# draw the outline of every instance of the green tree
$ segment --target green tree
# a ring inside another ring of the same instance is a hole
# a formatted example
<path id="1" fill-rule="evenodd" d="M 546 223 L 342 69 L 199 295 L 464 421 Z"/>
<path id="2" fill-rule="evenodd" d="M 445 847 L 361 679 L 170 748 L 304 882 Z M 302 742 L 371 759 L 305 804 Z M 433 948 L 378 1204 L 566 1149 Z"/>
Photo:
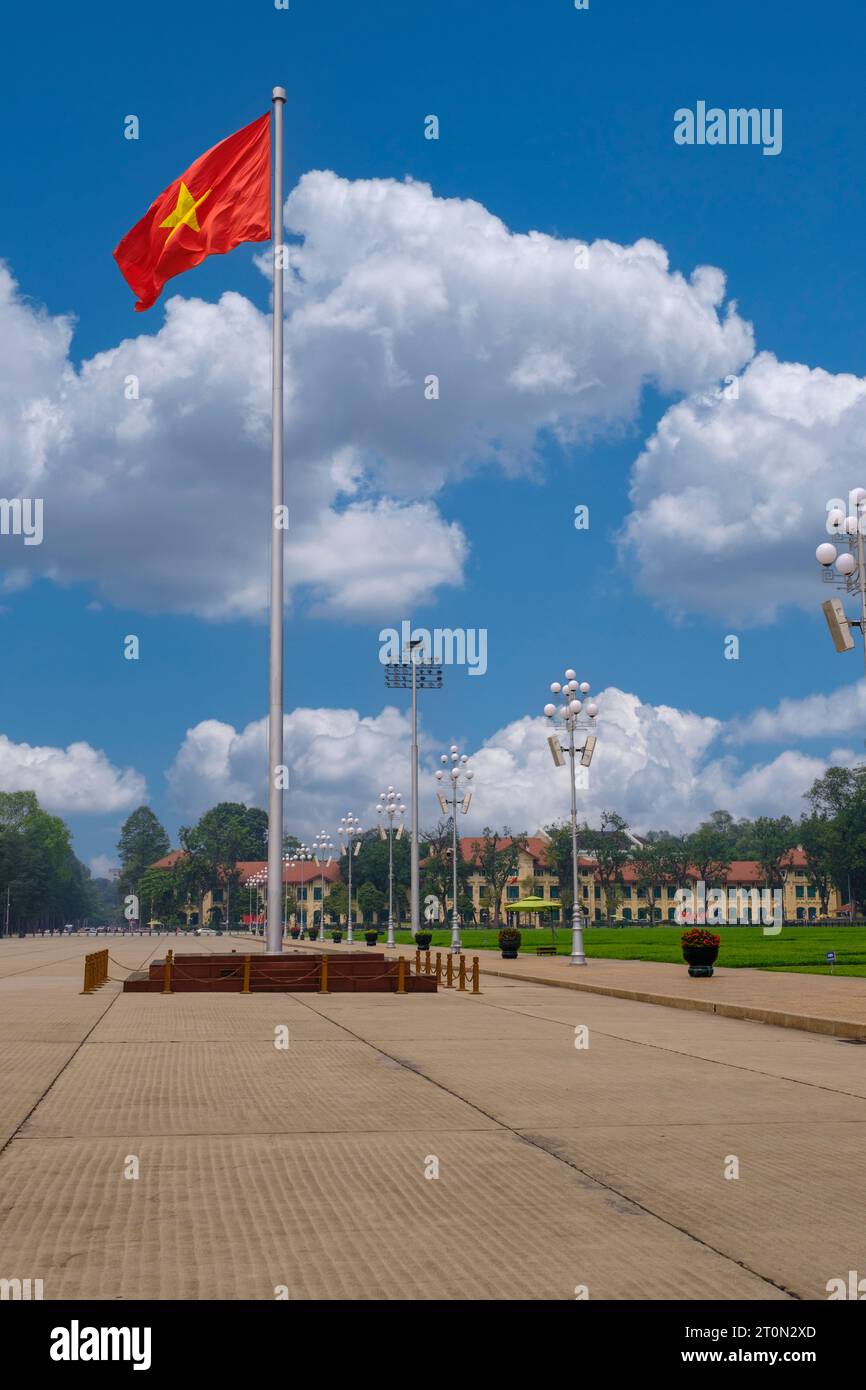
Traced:
<path id="1" fill-rule="evenodd" d="M 731 862 L 729 850 L 731 839 L 730 830 L 717 819 L 712 818 L 701 823 L 696 831 L 686 838 L 690 860 L 698 872 L 698 878 L 704 882 L 708 887 L 717 885 L 724 879 Z M 714 812 L 714 818 L 725 816 L 731 823 L 733 819 L 723 812 Z"/>
<path id="2" fill-rule="evenodd" d="M 486 825 L 481 839 L 470 842 L 469 851 L 473 862 L 469 867 L 477 867 L 484 879 L 484 891 L 493 911 L 493 926 L 498 929 L 501 919 L 501 907 L 502 897 L 508 880 L 517 874 L 520 852 L 526 849 L 527 832 L 512 835 L 508 826 L 504 827 L 501 836 Z M 462 920 L 467 920 L 461 905 L 460 913 Z M 461 901 L 466 897 L 471 898 L 471 894 L 458 895 Z M 474 904 L 472 914 L 474 920 Z"/>
<path id="3" fill-rule="evenodd" d="M 799 830 L 799 840 L 805 854 L 807 875 L 818 895 L 822 917 L 828 914 L 829 900 L 834 880 L 834 873 L 840 866 L 840 854 L 841 846 L 835 818 L 816 814 L 801 818 Z"/>
<path id="4" fill-rule="evenodd" d="M 357 892 L 358 907 L 362 915 L 363 923 L 371 922 L 374 914 L 381 915 L 386 898 L 379 888 L 369 882 L 363 882 Z"/>
<path id="5" fill-rule="evenodd" d="M 150 808 L 142 804 L 129 816 L 122 827 L 117 847 L 121 865 L 118 880 L 119 893 L 123 896 L 138 891 L 138 886 L 144 871 L 169 852 L 170 842 L 166 831 Z"/>
<path id="6" fill-rule="evenodd" d="M 789 856 L 797 841 L 797 829 L 790 817 L 784 816 L 778 818 L 760 817 L 753 822 L 753 832 L 757 858 L 768 887 L 784 887 L 790 867 Z"/>

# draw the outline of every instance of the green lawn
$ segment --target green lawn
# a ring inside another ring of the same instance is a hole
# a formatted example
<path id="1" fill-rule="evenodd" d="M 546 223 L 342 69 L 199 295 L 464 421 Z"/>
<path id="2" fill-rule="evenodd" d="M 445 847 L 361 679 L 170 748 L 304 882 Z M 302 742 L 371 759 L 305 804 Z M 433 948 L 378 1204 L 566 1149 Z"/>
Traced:
<path id="1" fill-rule="evenodd" d="M 837 959 L 833 968 L 836 975 L 866 976 L 866 928 L 854 926 L 784 927 L 777 936 L 765 936 L 759 927 L 725 927 L 716 929 L 721 938 L 718 964 L 723 966 L 761 968 L 825 974 L 830 972 L 826 951 L 835 950 Z M 673 962 L 682 962 L 680 943 L 681 927 L 658 926 L 641 928 L 590 928 L 583 933 L 587 957 Z M 492 929 L 466 929 L 461 933 L 465 950 L 498 950 L 497 934 Z M 524 931 L 520 954 L 534 957 L 536 945 L 553 942 L 550 929 L 541 931 Z M 569 955 L 571 946 L 571 930 L 558 929 L 555 934 L 556 953 Z M 433 933 L 433 950 L 448 946 L 451 931 L 438 930 Z M 407 930 L 395 935 L 400 944 L 411 944 L 412 938 Z"/>

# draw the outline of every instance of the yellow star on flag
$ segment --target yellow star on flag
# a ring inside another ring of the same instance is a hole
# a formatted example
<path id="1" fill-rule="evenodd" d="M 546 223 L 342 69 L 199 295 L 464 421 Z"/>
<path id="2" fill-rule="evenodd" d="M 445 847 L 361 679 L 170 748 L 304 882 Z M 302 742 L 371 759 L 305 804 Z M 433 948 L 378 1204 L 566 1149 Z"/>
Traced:
<path id="1" fill-rule="evenodd" d="M 181 226 L 185 225 L 198 232 L 200 228 L 196 216 L 196 210 L 209 195 L 212 190 L 208 189 L 199 199 L 195 200 L 184 182 L 181 181 L 175 208 L 164 221 L 158 225 L 162 228 L 171 228 L 165 243 L 166 247 Z"/>

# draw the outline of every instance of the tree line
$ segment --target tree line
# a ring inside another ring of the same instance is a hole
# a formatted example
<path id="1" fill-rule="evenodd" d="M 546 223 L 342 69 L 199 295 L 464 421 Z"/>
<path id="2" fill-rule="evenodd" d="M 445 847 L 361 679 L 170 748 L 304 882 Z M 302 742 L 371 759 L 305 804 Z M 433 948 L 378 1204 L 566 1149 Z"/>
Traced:
<path id="1" fill-rule="evenodd" d="M 73 853 L 70 830 L 62 819 L 45 811 L 32 791 L 0 792 L 0 933 L 60 928 L 69 923 L 78 924 L 103 918 L 109 901 L 115 899 L 115 891 L 108 879 L 93 879 L 89 869 Z"/>

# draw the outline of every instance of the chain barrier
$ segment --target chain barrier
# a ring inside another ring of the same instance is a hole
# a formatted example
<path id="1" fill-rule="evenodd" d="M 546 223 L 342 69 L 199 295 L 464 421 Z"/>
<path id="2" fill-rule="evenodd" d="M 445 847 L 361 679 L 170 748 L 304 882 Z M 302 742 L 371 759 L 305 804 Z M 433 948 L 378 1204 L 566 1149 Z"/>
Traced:
<path id="1" fill-rule="evenodd" d="M 454 952 L 447 953 L 444 969 L 441 952 L 436 952 L 435 963 L 431 963 L 431 953 L 428 948 L 425 953 L 416 948 L 415 957 L 415 974 L 435 975 L 438 986 L 448 989 L 454 988 Z M 458 959 L 457 982 L 457 992 L 467 992 L 467 958 L 461 953 Z M 480 994 L 480 977 L 479 956 L 473 956 L 470 974 L 471 992 L 474 996 Z"/>
<path id="2" fill-rule="evenodd" d="M 108 949 L 85 955 L 84 970 L 84 980 L 81 994 L 89 994 L 94 992 L 102 986 L 108 979 L 108 964 L 109 956 Z"/>

